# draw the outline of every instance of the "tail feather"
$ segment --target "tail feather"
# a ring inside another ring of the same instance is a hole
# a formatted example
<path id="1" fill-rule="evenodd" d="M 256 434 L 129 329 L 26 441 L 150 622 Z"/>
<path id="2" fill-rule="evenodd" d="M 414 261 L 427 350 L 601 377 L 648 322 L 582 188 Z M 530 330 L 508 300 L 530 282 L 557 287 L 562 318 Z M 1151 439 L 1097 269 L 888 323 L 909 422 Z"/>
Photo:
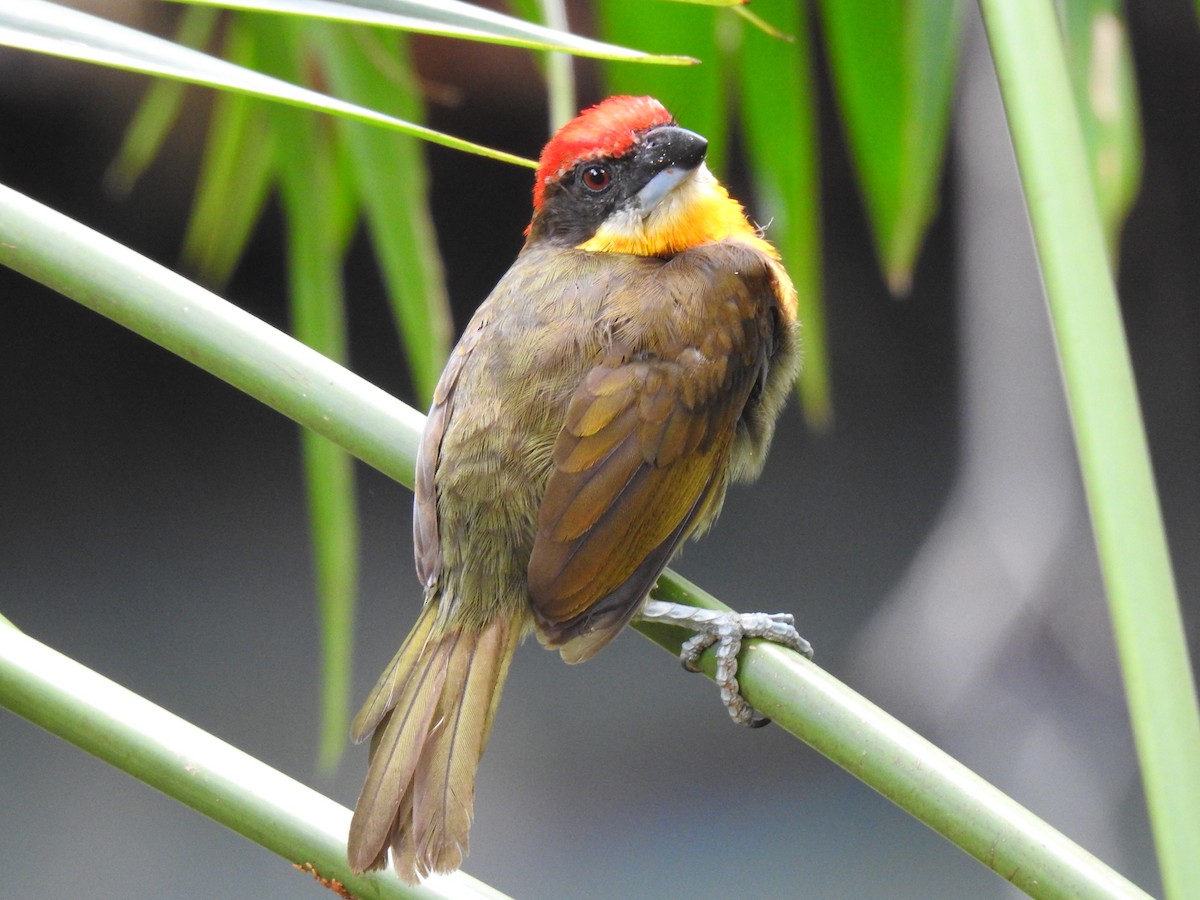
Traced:
<path id="1" fill-rule="evenodd" d="M 461 626 L 438 635 L 432 628 L 437 615 L 430 604 L 355 721 L 355 731 L 376 727 L 367 777 L 351 823 L 348 852 L 350 864 L 357 872 L 384 866 L 390 845 L 397 874 L 411 883 L 432 872 L 447 872 L 458 868 L 467 849 L 469 828 L 472 820 L 475 776 L 521 628 L 514 621 L 501 617 L 477 629 Z"/>
<path id="2" fill-rule="evenodd" d="M 430 871 L 443 872 L 457 870 L 468 850 L 468 836 L 473 814 L 475 776 L 490 733 L 492 719 L 515 645 L 512 623 L 500 620 L 483 631 L 459 638 L 449 653 L 449 669 L 438 715 L 421 754 L 414 780 L 413 834 L 416 844 L 418 869 L 423 876 Z"/>
<path id="3" fill-rule="evenodd" d="M 386 861 L 386 846 L 394 841 L 393 832 L 404 825 L 398 816 L 404 793 L 402 787 L 411 783 L 421 750 L 434 718 L 446 675 L 445 670 L 433 665 L 416 669 L 396 702 L 396 706 L 385 714 L 376 733 L 367 775 L 352 819 L 348 842 L 348 859 L 352 868 L 358 871 L 381 867 Z"/>
<path id="4" fill-rule="evenodd" d="M 423 656 L 434 623 L 437 617 L 437 606 L 431 603 L 424 607 L 418 620 L 383 673 L 352 723 L 350 736 L 353 743 L 360 743 L 374 732 L 377 737 L 383 732 L 379 727 L 386 715 L 398 705 L 399 695 L 410 682 L 413 671 Z"/>
<path id="5" fill-rule="evenodd" d="M 388 850 L 390 845 L 393 866 L 396 872 L 401 874 L 406 880 L 411 882 L 418 871 L 415 843 L 411 826 L 413 811 L 413 795 L 411 790 L 405 790 L 389 842 L 380 851 L 381 861 L 379 868 L 386 867 Z M 409 873 L 406 877 L 404 873 Z"/>

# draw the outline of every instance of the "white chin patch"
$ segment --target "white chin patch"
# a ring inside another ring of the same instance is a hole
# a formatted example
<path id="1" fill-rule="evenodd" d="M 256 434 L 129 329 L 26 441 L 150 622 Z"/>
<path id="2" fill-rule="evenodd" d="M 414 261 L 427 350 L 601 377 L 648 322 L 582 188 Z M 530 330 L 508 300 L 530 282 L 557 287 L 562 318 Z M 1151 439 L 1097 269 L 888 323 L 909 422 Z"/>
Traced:
<path id="1" fill-rule="evenodd" d="M 673 166 L 656 174 L 636 195 L 636 203 L 615 212 L 602 226 L 603 231 L 621 234 L 632 238 L 644 232 L 657 230 L 658 224 L 672 219 L 683 212 L 699 194 L 704 192 L 716 181 L 704 162 L 691 170 Z"/>
<path id="2" fill-rule="evenodd" d="M 702 172 L 707 173 L 707 169 L 703 162 L 697 168 L 687 169 L 673 166 L 663 170 L 655 175 L 637 194 L 637 199 L 644 213 L 650 213 L 662 202 L 685 183 Z"/>

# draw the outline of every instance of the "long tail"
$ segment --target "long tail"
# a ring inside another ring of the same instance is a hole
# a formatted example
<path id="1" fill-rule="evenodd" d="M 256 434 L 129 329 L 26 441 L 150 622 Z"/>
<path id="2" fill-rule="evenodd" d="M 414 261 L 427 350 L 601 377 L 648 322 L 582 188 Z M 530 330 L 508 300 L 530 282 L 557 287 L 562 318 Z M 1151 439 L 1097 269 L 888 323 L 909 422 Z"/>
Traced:
<path id="1" fill-rule="evenodd" d="M 350 736 L 357 742 L 373 731 L 368 773 L 353 816 L 348 839 L 348 862 L 356 872 L 385 867 L 390 847 L 396 872 L 406 881 L 413 884 L 430 873 L 456 871 L 467 852 L 476 774 L 521 629 L 512 619 L 498 618 L 480 628 L 454 627 L 445 630 L 437 620 L 437 604 L 429 603 L 355 720 Z"/>

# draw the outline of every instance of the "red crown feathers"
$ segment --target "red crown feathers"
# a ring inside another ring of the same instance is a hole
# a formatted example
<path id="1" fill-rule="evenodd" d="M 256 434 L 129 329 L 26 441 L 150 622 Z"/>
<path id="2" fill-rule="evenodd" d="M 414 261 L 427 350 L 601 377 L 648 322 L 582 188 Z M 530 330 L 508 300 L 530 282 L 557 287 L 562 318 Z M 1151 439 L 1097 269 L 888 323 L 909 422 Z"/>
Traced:
<path id="1" fill-rule="evenodd" d="M 584 111 L 560 128 L 543 150 L 539 161 L 533 193 L 534 211 L 540 210 L 546 186 L 582 160 L 621 155 L 635 143 L 638 134 L 656 126 L 675 124 L 672 116 L 660 102 L 651 97 L 622 96 L 611 97 Z"/>

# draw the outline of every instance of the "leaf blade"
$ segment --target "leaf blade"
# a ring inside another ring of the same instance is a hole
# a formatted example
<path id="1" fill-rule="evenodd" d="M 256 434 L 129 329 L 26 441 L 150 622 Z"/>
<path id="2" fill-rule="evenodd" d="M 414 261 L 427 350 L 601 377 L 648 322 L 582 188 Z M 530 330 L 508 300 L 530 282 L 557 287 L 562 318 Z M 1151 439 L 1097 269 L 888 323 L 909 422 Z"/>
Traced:
<path id="1" fill-rule="evenodd" d="M 833 415 L 821 266 L 820 201 L 816 99 L 810 29 L 805 6 L 783 0 L 758 0 L 756 7 L 775 26 L 793 38 L 787 43 L 757 28 L 745 28 L 740 55 L 740 104 L 752 179 L 758 195 L 759 212 L 769 223 L 768 236 L 776 244 L 795 286 L 802 339 L 804 364 L 797 385 L 809 426 L 822 431 L 830 427 Z"/>
<path id="2" fill-rule="evenodd" d="M 233 64 L 125 26 L 43 0 L 9 0 L 12 5 L 0 10 L 0 44 L 71 59 L 229 90 L 365 122 L 414 135 L 434 143 L 529 168 L 537 168 L 534 161 L 448 135 L 426 127 L 387 116 Z"/>
<path id="3" fill-rule="evenodd" d="M 273 13 L 357 24 L 374 25 L 432 35 L 493 43 L 530 49 L 561 52 L 601 59 L 617 59 L 663 65 L 690 65 L 695 61 L 686 57 L 653 54 L 605 43 L 522 20 L 457 0 L 350 0 L 171 0 L 175 2 L 211 5 L 251 12 Z"/>
<path id="4" fill-rule="evenodd" d="M 231 277 L 265 205 L 275 178 L 275 136 L 270 126 L 270 106 L 257 98 L 239 93 L 219 92 L 214 99 L 200 170 L 182 250 L 183 259 L 214 282 L 223 285 Z M 230 60 L 247 67 L 255 65 L 257 43 L 242 17 L 232 17 L 227 25 L 225 53 Z"/>
<path id="5" fill-rule="evenodd" d="M 880 263 L 892 292 L 901 295 L 907 292 L 922 240 L 937 210 L 937 190 L 944 159 L 963 5 L 940 0 L 826 0 L 820 4 L 837 101 Z"/>
<path id="6" fill-rule="evenodd" d="M 287 261 L 292 333 L 296 338 L 326 357 L 344 365 L 349 354 L 342 266 L 356 206 L 350 187 L 340 179 L 331 130 L 304 111 L 274 105 L 268 112 L 281 151 L 276 154 L 281 198 L 287 225 Z M 344 750 L 351 701 L 353 644 L 357 594 L 359 533 L 353 462 L 345 450 L 309 429 L 300 429 L 300 435 L 321 631 L 322 670 L 320 764 L 331 771 Z M 292 80 L 301 78 L 307 48 L 313 43 L 306 24 L 255 15 L 246 20 L 263 52 L 264 67 Z"/>
<path id="7" fill-rule="evenodd" d="M 428 404 L 449 353 L 453 330 L 448 294 L 429 204 L 429 184 L 421 146 L 411 139 L 350 122 L 339 122 L 337 132 L 351 162 L 358 200 L 365 214 L 417 395 Z M 380 109 L 391 109 L 410 119 L 422 116 L 418 88 L 407 69 L 407 83 L 390 79 L 374 64 L 362 42 L 389 37 L 389 57 L 400 64 L 406 61 L 400 35 L 383 35 L 323 27 L 318 49 L 327 74 L 337 91 Z M 407 198 L 405 203 L 395 203 L 397 197 Z"/>
<path id="8" fill-rule="evenodd" d="M 1090 165 L 1089 172 L 1104 227 L 1110 263 L 1116 264 L 1120 229 L 1141 186 L 1142 148 L 1139 105 L 1129 35 L 1121 4 L 1118 0 L 1078 0 L 1059 8 L 1063 20 L 1068 69 Z"/>
<path id="9" fill-rule="evenodd" d="M 121 193 L 127 193 L 158 154 L 183 105 L 185 83 L 176 81 L 156 81 L 151 84 L 126 131 L 122 144 L 105 174 L 105 182 L 108 189 Z M 182 46 L 198 49 L 206 45 L 214 33 L 218 19 L 216 10 L 195 6 L 184 13 L 176 32 L 176 39 Z"/>

